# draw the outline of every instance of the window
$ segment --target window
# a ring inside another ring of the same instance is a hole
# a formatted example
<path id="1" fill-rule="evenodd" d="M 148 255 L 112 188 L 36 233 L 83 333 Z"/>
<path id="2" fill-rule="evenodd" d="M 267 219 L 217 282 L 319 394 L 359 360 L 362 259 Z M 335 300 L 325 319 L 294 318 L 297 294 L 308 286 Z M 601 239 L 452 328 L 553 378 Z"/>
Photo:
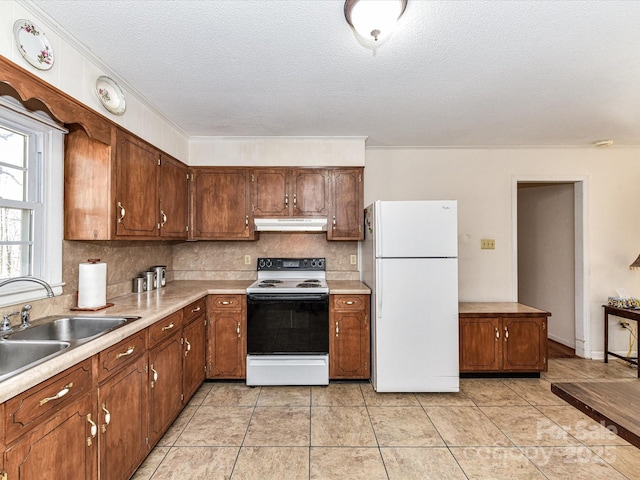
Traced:
<path id="1" fill-rule="evenodd" d="M 63 130 L 41 112 L 37 115 L 29 112 L 16 102 L 2 97 L 0 101 L 0 280 L 22 276 L 35 276 L 51 284 L 56 294 L 61 293 L 62 252 L 63 164 Z M 17 282 L 3 286 L 0 290 L 0 305 L 8 305 L 46 297 L 46 291 L 33 282 Z"/>

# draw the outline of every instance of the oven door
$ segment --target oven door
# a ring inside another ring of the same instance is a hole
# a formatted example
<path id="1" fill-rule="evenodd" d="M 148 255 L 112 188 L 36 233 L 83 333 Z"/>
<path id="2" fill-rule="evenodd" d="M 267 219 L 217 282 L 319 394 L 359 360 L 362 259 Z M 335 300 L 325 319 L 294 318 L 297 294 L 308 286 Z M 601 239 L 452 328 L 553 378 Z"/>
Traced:
<path id="1" fill-rule="evenodd" d="M 328 354 L 329 348 L 329 294 L 284 294 L 270 293 L 268 294 L 248 294 L 247 299 L 247 354 L 252 355 L 315 355 Z"/>

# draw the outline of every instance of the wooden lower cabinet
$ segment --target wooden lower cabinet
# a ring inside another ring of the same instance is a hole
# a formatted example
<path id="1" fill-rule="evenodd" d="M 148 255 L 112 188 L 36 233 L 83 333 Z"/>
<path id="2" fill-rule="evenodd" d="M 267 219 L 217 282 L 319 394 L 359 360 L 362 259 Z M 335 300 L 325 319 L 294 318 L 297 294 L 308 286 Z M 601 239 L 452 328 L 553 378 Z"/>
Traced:
<path id="1" fill-rule="evenodd" d="M 51 417 L 41 422 L 33 429 L 8 446 L 4 452 L 3 458 L 5 478 L 16 480 L 51 479 L 58 478 L 88 480 L 97 478 L 97 451 L 98 447 L 97 430 L 91 423 L 96 421 L 94 399 L 91 393 L 86 393 L 59 410 Z"/>
<path id="2" fill-rule="evenodd" d="M 209 295 L 207 302 L 207 311 L 209 316 L 208 329 L 208 354 L 209 362 L 207 370 L 207 378 L 241 379 L 246 377 L 246 295 Z"/>
<path id="3" fill-rule="evenodd" d="M 329 375 L 331 379 L 368 379 L 370 375 L 370 327 L 369 316 L 370 308 L 370 295 L 330 295 L 330 318 Z"/>
<path id="4" fill-rule="evenodd" d="M 149 354 L 149 445 L 154 446 L 182 410 L 182 384 L 178 381 L 182 373 L 182 356 L 183 349 L 181 331 L 177 330 L 161 343 L 150 349 Z"/>
<path id="5" fill-rule="evenodd" d="M 147 401 L 148 389 L 146 365 L 147 360 L 146 355 L 140 355 L 136 360 L 125 366 L 98 387 L 99 465 L 99 475 L 101 480 L 122 480 L 129 479 L 146 456 L 148 452 L 147 437 Z"/>
<path id="6" fill-rule="evenodd" d="M 205 380 L 206 370 L 206 314 L 203 310 L 201 314 L 184 327 L 183 334 L 183 381 L 182 388 L 184 405 L 188 402 Z"/>
<path id="7" fill-rule="evenodd" d="M 547 318 L 550 314 L 544 311 L 516 303 L 461 303 L 459 317 L 459 361 L 461 373 L 497 372 L 536 372 L 547 371 Z"/>

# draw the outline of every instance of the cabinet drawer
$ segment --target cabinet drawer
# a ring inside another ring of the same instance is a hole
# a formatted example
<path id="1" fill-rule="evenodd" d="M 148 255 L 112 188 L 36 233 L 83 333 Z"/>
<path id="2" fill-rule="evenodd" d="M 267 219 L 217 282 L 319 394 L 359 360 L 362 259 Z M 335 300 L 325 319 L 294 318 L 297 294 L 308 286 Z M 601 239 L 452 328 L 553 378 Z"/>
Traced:
<path id="1" fill-rule="evenodd" d="M 243 305 L 245 296 L 243 295 L 209 295 L 209 305 L 212 310 L 241 310 Z"/>
<path id="2" fill-rule="evenodd" d="M 30 428 L 43 422 L 49 414 L 56 412 L 61 406 L 91 390 L 92 384 L 92 378 L 91 357 L 75 366 L 70 368 L 46 381 L 7 401 L 5 405 L 5 428 L 8 444 Z"/>
<path id="3" fill-rule="evenodd" d="M 188 324 L 191 320 L 204 313 L 206 313 L 206 297 L 203 298 L 183 308 L 183 312 L 184 324 Z"/>
<path id="4" fill-rule="evenodd" d="M 335 310 L 365 310 L 366 295 L 334 295 L 333 301 Z"/>
<path id="5" fill-rule="evenodd" d="M 145 352 L 146 348 L 146 338 L 145 340 L 146 331 L 142 331 L 129 337 L 115 345 L 99 353 L 99 364 L 98 371 L 99 381 L 101 381 L 134 359 Z"/>
<path id="6" fill-rule="evenodd" d="M 183 311 L 181 310 L 155 323 L 149 327 L 149 347 L 151 347 L 170 337 L 173 333 L 180 330 L 182 326 Z"/>

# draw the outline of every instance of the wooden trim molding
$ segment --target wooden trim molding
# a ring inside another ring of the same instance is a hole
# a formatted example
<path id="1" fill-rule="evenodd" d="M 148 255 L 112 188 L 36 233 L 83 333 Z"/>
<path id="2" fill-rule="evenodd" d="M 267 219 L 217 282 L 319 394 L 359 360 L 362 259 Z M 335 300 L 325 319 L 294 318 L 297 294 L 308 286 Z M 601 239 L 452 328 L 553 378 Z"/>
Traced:
<path id="1" fill-rule="evenodd" d="M 86 132 L 90 138 L 110 146 L 112 122 L 94 111 L 74 98 L 44 81 L 35 75 L 12 62 L 0 54 L 0 83 L 9 86 L 19 96 L 23 103 L 33 100 L 37 100 L 43 103 L 49 111 L 57 120 L 66 124 L 79 124 Z"/>

